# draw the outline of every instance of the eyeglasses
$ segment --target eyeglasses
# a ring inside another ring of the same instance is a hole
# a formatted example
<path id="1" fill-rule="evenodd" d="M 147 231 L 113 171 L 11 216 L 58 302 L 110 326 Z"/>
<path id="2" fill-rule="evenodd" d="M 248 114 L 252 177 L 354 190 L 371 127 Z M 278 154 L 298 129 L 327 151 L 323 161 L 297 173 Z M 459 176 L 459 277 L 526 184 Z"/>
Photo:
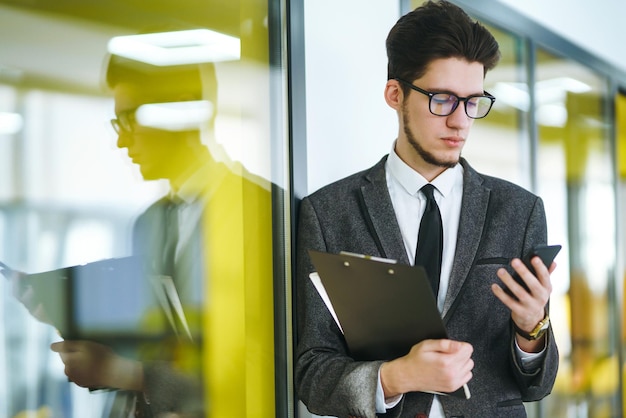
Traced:
<path id="1" fill-rule="evenodd" d="M 118 135 L 122 133 L 133 133 L 135 122 L 136 124 L 135 115 L 136 109 L 132 109 L 127 111 L 121 112 L 116 116 L 118 117 L 110 121 L 113 128 Z"/>
<path id="2" fill-rule="evenodd" d="M 407 85 L 412 89 L 429 97 L 429 110 L 433 115 L 440 116 L 447 116 L 453 113 L 459 105 L 459 102 L 464 102 L 465 112 L 467 116 L 473 119 L 477 119 L 484 118 L 489 112 L 496 98 L 486 91 L 481 95 L 471 95 L 467 97 L 460 97 L 451 93 L 430 92 L 422 89 L 405 80 L 396 77 L 395 79 Z"/>

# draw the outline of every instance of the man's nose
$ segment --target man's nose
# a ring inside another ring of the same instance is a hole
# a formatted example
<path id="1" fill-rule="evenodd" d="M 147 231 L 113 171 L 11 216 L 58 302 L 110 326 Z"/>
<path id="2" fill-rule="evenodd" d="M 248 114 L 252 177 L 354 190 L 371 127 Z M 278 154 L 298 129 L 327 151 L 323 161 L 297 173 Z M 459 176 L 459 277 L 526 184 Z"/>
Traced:
<path id="1" fill-rule="evenodd" d="M 120 131 L 118 135 L 117 146 L 119 148 L 129 148 L 132 144 L 132 137 L 133 137 L 132 133 L 129 133 L 124 131 Z"/>
<path id="2" fill-rule="evenodd" d="M 472 119 L 466 114 L 465 107 L 465 102 L 459 101 L 457 108 L 449 115 L 447 117 L 447 123 L 449 127 L 453 127 L 459 129 L 463 129 L 468 127 L 472 124 Z"/>

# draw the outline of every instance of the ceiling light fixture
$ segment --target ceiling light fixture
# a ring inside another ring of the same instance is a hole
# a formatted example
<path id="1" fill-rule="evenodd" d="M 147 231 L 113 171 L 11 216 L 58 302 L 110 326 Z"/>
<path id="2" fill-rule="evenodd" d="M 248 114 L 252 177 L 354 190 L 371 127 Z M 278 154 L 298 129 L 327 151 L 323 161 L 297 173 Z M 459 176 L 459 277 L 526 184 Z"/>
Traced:
<path id="1" fill-rule="evenodd" d="M 236 60 L 240 59 L 240 39 L 207 29 L 191 30 L 145 34 L 113 37 L 108 44 L 109 53 L 157 66 L 167 66 Z"/>
<path id="2" fill-rule="evenodd" d="M 214 110 L 212 102 L 205 100 L 192 101 L 146 104 L 139 107 L 136 112 L 136 120 L 139 125 L 147 127 L 175 132 L 175 131 L 198 130 L 202 128 L 211 118 Z"/>
<path id="3" fill-rule="evenodd" d="M 537 106 L 548 104 L 557 104 L 563 106 L 568 92 L 579 94 L 585 93 L 592 90 L 591 86 L 583 82 L 570 77 L 560 77 L 538 81 L 535 85 L 536 98 Z M 518 82 L 496 82 L 494 86 L 488 90 L 495 95 L 500 103 L 505 103 L 518 109 L 524 111 L 528 111 L 530 104 L 530 100 L 527 84 Z"/>

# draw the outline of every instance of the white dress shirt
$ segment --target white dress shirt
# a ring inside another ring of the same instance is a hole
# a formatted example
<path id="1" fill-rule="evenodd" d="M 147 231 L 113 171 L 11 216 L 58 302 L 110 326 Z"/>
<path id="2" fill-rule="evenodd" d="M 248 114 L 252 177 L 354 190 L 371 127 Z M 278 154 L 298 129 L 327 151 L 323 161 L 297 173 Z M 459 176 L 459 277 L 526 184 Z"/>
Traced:
<path id="1" fill-rule="evenodd" d="M 420 191 L 421 187 L 429 183 L 426 179 L 406 164 L 395 152 L 395 141 L 386 163 L 386 181 L 409 261 L 414 264 L 419 226 L 426 205 L 426 198 Z M 436 189 L 434 196 L 441 213 L 443 229 L 443 248 L 439 292 L 437 299 L 437 305 L 440 312 L 442 311 L 448 288 L 449 280 L 455 254 L 463 190 L 463 167 L 459 163 L 453 168 L 447 169 L 431 182 Z M 401 400 L 402 396 L 385 400 L 379 373 L 377 399 L 376 404 L 378 413 L 383 413 L 388 409 L 394 407 Z M 517 353 L 525 368 L 532 368 L 533 360 L 539 361 L 544 353 L 531 354 L 522 352 L 517 346 Z M 429 415 L 432 418 L 445 418 L 443 409 L 437 395 L 435 396 Z"/>

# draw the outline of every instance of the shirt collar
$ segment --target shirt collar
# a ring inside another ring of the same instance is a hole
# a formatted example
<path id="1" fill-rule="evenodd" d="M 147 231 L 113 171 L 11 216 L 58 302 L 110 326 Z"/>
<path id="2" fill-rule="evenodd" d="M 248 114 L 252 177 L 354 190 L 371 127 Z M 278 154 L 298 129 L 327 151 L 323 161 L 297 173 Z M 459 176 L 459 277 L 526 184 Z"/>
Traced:
<path id="1" fill-rule="evenodd" d="M 219 164 L 212 161 L 207 161 L 206 163 L 192 171 L 176 192 L 170 191 L 170 199 L 182 203 L 191 204 L 200 199 L 209 200 L 222 181 L 226 174 L 226 168 Z"/>
<path id="2" fill-rule="evenodd" d="M 429 183 L 424 177 L 409 166 L 395 153 L 395 140 L 387 161 L 390 173 L 403 188 L 411 195 L 416 195 L 423 186 Z M 462 181 L 463 173 L 462 165 L 459 162 L 455 167 L 447 169 L 438 176 L 431 182 L 444 197 L 448 196 L 451 192 L 455 184 Z"/>

